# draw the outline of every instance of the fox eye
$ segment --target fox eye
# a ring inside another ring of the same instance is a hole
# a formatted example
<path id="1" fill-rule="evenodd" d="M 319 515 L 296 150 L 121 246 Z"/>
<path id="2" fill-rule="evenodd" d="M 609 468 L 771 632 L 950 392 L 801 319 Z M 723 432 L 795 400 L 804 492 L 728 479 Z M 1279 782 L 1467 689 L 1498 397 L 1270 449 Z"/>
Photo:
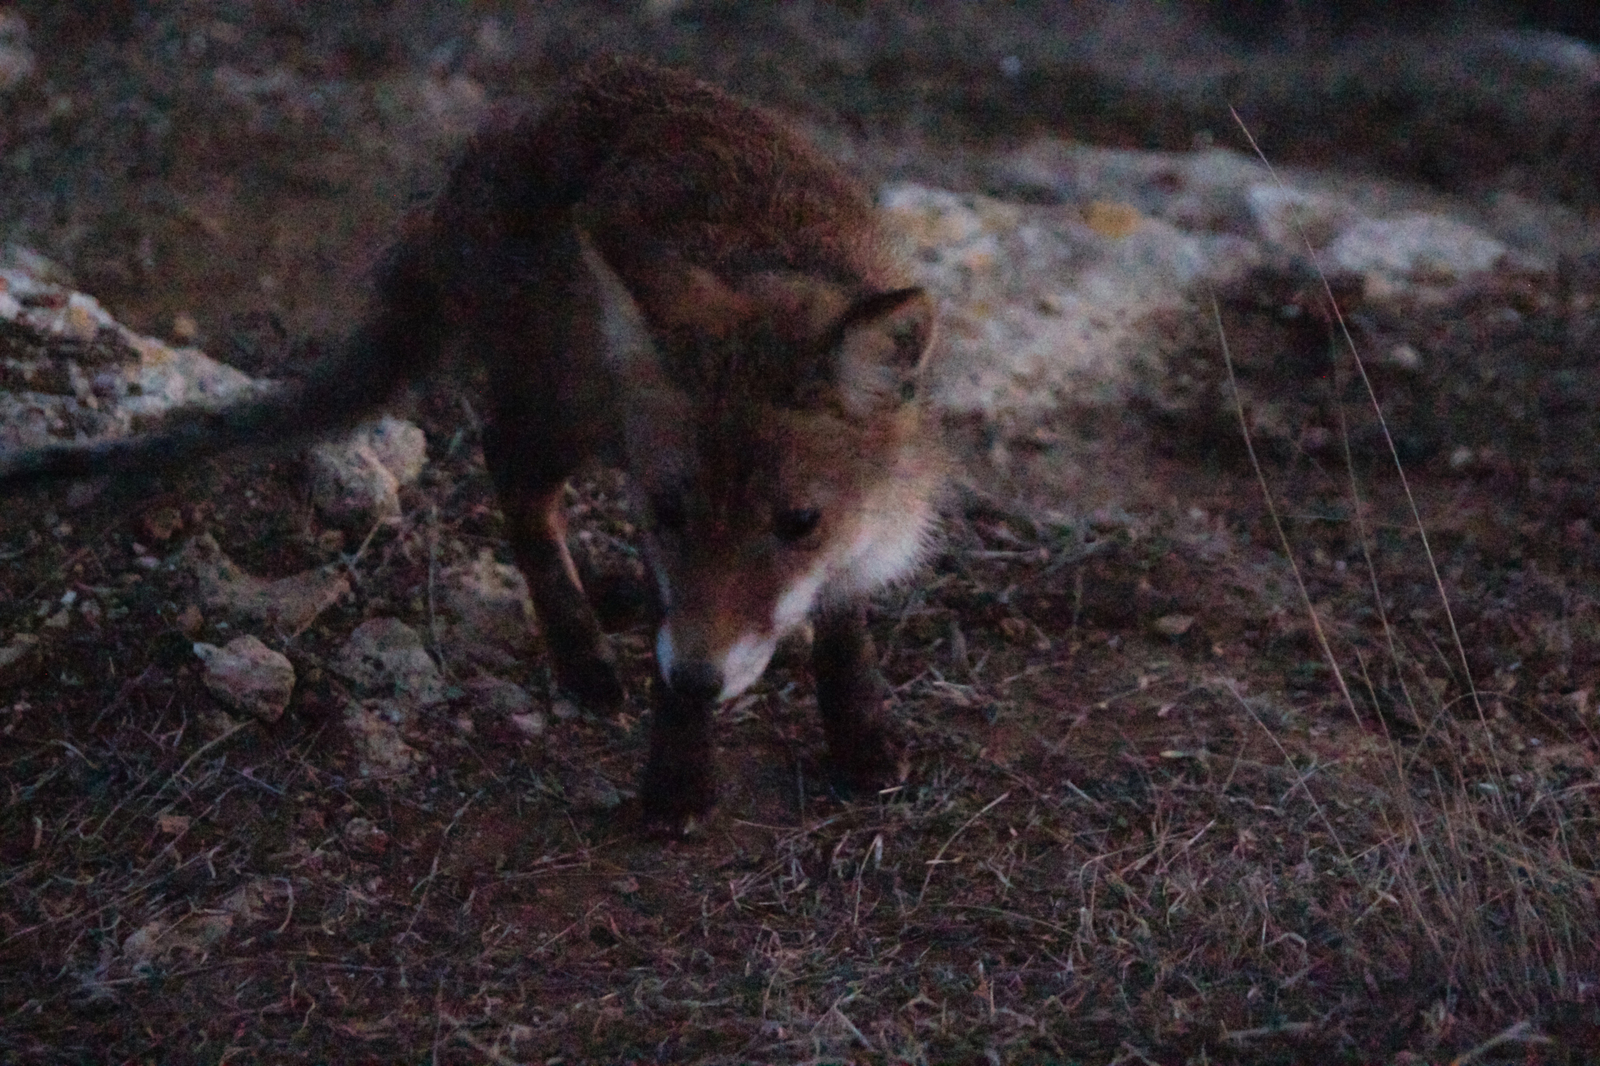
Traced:
<path id="1" fill-rule="evenodd" d="M 687 523 L 683 497 L 677 493 L 665 493 L 651 498 L 650 507 L 655 525 L 662 530 L 673 533 L 678 533 L 683 531 Z"/>
<path id="2" fill-rule="evenodd" d="M 819 524 L 821 515 L 818 509 L 809 507 L 788 509 L 777 512 L 774 517 L 774 533 L 781 542 L 794 543 L 813 533 Z"/>

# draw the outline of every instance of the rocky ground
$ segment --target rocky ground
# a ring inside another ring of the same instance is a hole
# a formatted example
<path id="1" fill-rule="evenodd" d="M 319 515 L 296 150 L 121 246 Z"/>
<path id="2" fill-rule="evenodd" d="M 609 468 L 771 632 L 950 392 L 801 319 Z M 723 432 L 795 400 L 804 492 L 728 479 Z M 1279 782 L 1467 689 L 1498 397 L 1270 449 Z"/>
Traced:
<path id="1" fill-rule="evenodd" d="M 874 632 L 915 757 L 904 789 L 846 804 L 827 791 L 807 674 L 793 655 L 721 716 L 721 813 L 698 838 L 664 845 L 639 835 L 634 795 L 646 709 L 594 718 L 554 694 L 482 470 L 470 374 L 354 438 L 297 455 L 239 456 L 153 484 L 78 486 L 6 501 L 0 545 L 0 1057 L 8 1061 L 1234 1061 L 1581 1062 L 1600 1044 L 1596 805 L 1600 606 L 1594 461 L 1600 417 L 1600 54 L 1590 44 L 1469 10 L 1388 30 L 1288 12 L 1248 40 L 1175 5 L 281 4 L 277 3 L 0 7 L 0 432 L 6 445 L 128 429 L 164 406 L 295 375 L 359 306 L 366 264 L 494 100 L 540 98 L 583 56 L 622 49 L 686 67 L 777 108 L 870 184 L 944 315 L 936 394 L 962 462 L 942 549 L 921 580 L 876 605 Z M 641 692 L 651 643 L 636 606 L 642 569 L 613 475 L 574 488 L 575 553 Z"/>

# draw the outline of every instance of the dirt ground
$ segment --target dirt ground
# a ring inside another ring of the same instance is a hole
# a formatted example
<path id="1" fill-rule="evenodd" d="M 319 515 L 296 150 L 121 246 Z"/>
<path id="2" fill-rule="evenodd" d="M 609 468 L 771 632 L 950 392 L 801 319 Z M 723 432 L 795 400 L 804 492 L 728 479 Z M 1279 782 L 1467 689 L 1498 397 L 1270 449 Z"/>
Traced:
<path id="1" fill-rule="evenodd" d="M 416 402 L 430 461 L 397 526 L 363 538 L 322 527 L 295 459 L 233 458 L 135 493 L 9 499 L 0 523 L 0 638 L 32 637 L 0 678 L 0 1062 L 1390 1062 L 1581 1063 L 1600 1052 L 1600 517 L 1596 513 L 1600 264 L 1572 262 L 1550 286 L 1494 285 L 1400 316 L 1347 308 L 1362 355 L 1411 344 L 1437 355 L 1420 375 L 1357 367 L 1317 290 L 1266 276 L 1221 297 L 1229 354 L 1256 403 L 1241 433 L 1219 344 L 1184 354 L 1197 403 L 1072 414 L 1026 431 L 953 423 L 966 471 L 952 494 L 944 544 L 919 581 L 878 601 L 872 625 L 915 760 L 904 788 L 848 803 L 828 792 L 808 672 L 784 661 L 720 718 L 720 813 L 699 836 L 668 844 L 642 837 L 631 787 L 644 756 L 644 702 L 602 719 L 555 704 L 540 654 L 495 670 L 533 693 L 549 727 L 531 737 L 473 701 L 471 663 L 444 661 L 450 698 L 405 737 L 426 762 L 404 781 L 363 777 L 339 715 L 350 693 L 327 663 L 362 619 L 389 614 L 429 633 L 436 573 L 504 545 L 462 386 L 442 385 Z M 685 66 L 784 110 L 865 177 L 971 183 L 973 156 L 1042 129 L 1116 145 L 1187 148 L 1227 110 L 1160 106 L 1109 85 L 1066 46 L 1085 10 L 1071 5 L 878 5 L 262 3 L 20 4 L 41 69 L 0 103 L 0 234 L 55 259 L 127 324 L 155 335 L 184 334 L 252 373 L 294 373 L 306 338 L 340 331 L 399 211 L 434 179 L 488 100 L 539 96 L 584 55 L 619 48 Z M 1551 121 L 1515 126 L 1479 100 L 1450 115 L 1347 85 L 1344 96 L 1254 97 L 1275 160 L 1365 168 L 1462 192 L 1511 186 L 1600 220 L 1592 142 Z M 287 715 L 273 726 L 221 727 L 191 645 L 229 639 L 229 618 L 195 613 L 196 591 L 173 557 L 203 532 L 250 572 L 271 578 L 344 558 L 353 591 L 282 647 L 301 678 Z M 574 491 L 575 548 L 594 585 L 621 587 L 610 616 L 633 692 L 644 691 L 651 636 L 628 609 L 626 586 L 639 572 L 613 478 Z M 1021 49 L 1029 75 L 1007 77 L 997 59 Z"/>

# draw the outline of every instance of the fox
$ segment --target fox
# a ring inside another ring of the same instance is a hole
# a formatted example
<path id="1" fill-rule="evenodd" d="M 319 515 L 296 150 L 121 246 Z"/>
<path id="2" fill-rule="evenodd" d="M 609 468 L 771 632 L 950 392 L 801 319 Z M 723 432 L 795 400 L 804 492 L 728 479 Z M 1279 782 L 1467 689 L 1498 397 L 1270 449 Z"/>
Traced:
<path id="1" fill-rule="evenodd" d="M 775 115 L 686 74 L 633 58 L 607 57 L 583 67 L 537 112 L 496 112 L 469 141 L 434 197 L 403 220 L 396 242 L 375 271 L 369 304 L 348 338 L 296 383 L 215 409 L 182 409 L 149 432 L 90 444 L 60 444 L 0 455 L 0 493 L 55 479 L 157 472 L 231 449 L 302 442 L 354 425 L 436 370 L 454 352 L 479 360 L 485 383 L 482 447 L 516 564 L 524 576 L 557 686 L 598 713 L 619 709 L 626 698 L 614 654 L 587 599 L 566 543 L 563 486 L 592 463 L 623 470 L 657 604 L 648 751 L 638 791 L 645 826 L 678 834 L 706 816 L 716 801 L 712 735 L 714 709 L 757 683 L 782 639 L 810 625 L 817 704 L 832 772 L 846 790 L 877 789 L 905 779 L 906 763 L 864 613 L 871 595 L 910 576 L 928 553 L 947 467 L 926 388 L 937 323 L 935 299 L 912 281 L 868 193 Z"/>

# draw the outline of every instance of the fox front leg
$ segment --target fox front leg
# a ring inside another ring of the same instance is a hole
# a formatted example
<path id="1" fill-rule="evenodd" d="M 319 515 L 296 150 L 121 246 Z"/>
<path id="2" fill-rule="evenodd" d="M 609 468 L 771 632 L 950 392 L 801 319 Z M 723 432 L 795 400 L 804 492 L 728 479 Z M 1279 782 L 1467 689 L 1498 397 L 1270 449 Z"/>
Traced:
<path id="1" fill-rule="evenodd" d="M 625 695 L 617 670 L 614 654 L 584 593 L 565 541 L 566 523 L 561 494 L 568 469 L 549 460 L 560 452 L 553 448 L 540 448 L 499 427 L 486 427 L 484 445 L 487 464 L 494 475 L 514 557 L 526 580 L 558 684 L 588 709 L 603 712 L 621 708 Z"/>
<path id="2" fill-rule="evenodd" d="M 658 676 L 652 682 L 653 717 L 650 729 L 650 748 L 639 790 L 644 823 L 648 830 L 674 836 L 682 833 L 693 819 L 706 817 L 716 800 L 711 731 L 717 691 L 708 685 L 670 685 Z"/>
<path id="3" fill-rule="evenodd" d="M 903 742 L 884 708 L 885 684 L 879 672 L 875 648 L 865 625 L 865 610 L 859 606 L 843 606 L 825 610 L 816 618 L 813 658 L 818 704 L 832 768 L 838 783 L 851 792 L 871 792 L 904 780 L 908 770 Z"/>

